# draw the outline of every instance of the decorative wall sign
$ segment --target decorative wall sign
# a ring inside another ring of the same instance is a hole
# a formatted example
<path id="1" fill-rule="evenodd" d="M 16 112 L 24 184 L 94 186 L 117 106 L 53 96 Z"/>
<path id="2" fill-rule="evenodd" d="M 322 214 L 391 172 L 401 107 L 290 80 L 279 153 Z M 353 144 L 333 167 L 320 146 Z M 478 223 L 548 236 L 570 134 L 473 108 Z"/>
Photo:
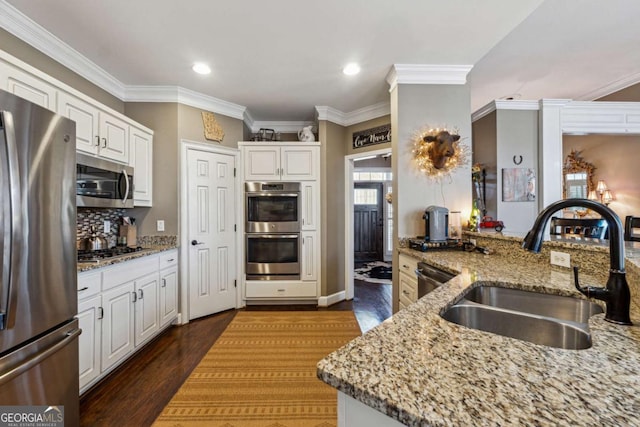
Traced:
<path id="1" fill-rule="evenodd" d="M 204 134 L 206 139 L 212 141 L 221 142 L 224 136 L 224 132 L 222 128 L 216 120 L 214 114 L 210 112 L 203 111 L 202 116 L 204 128 Z"/>
<path id="2" fill-rule="evenodd" d="M 535 170 L 531 168 L 504 168 L 502 171 L 502 202 L 522 202 L 535 201 L 536 199 L 535 180 Z"/>
<path id="3" fill-rule="evenodd" d="M 412 141 L 414 146 L 413 151 L 414 158 L 421 172 L 425 173 L 429 178 L 439 179 L 446 176 L 459 167 L 464 165 L 468 162 L 469 152 L 468 147 L 460 144 L 460 137 L 455 129 L 450 131 L 444 128 L 427 128 L 414 134 Z"/>
<path id="4" fill-rule="evenodd" d="M 353 149 L 360 148 L 367 146 L 391 142 L 391 125 L 389 124 L 374 128 L 361 131 L 353 133 Z"/>

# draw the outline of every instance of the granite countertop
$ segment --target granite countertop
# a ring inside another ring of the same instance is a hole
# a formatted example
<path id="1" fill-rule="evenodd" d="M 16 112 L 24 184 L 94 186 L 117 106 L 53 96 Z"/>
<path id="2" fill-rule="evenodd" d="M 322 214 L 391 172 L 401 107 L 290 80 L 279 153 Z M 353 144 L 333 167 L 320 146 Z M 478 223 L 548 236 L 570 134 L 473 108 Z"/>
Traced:
<path id="1" fill-rule="evenodd" d="M 177 248 L 177 245 L 173 244 L 161 244 L 157 245 L 148 245 L 139 251 L 104 259 L 99 261 L 85 262 L 77 262 L 77 272 L 83 272 L 116 264 L 147 256 L 161 252 Z"/>
<path id="2" fill-rule="evenodd" d="M 636 294 L 632 303 L 631 316 L 634 326 L 620 326 L 604 321 L 604 314 L 594 315 L 589 322 L 593 344 L 591 348 L 583 350 L 562 350 L 463 327 L 440 318 L 440 313 L 457 301 L 467 289 L 483 282 L 562 295 L 582 297 L 574 288 L 570 270 L 532 265 L 504 254 L 487 255 L 453 251 L 418 252 L 403 247 L 399 251 L 460 275 L 422 298 L 364 335 L 357 338 L 319 362 L 317 371 L 319 379 L 390 417 L 410 426 L 473 425 L 529 425 L 550 426 L 639 425 L 640 401 L 640 310 Z M 584 274 L 581 283 L 603 286 L 603 282 Z"/>

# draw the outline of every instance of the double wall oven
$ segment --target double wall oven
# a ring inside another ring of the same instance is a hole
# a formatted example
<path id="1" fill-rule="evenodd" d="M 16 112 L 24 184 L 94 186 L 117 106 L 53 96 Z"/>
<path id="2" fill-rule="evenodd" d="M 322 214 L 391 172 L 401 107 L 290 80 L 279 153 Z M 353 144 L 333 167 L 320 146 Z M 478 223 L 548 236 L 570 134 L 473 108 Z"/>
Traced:
<path id="1" fill-rule="evenodd" d="M 245 225 L 246 249 L 246 280 L 299 280 L 301 268 L 301 240 L 300 236 L 301 224 L 301 187 L 299 182 L 245 182 L 245 207 L 246 221 Z"/>

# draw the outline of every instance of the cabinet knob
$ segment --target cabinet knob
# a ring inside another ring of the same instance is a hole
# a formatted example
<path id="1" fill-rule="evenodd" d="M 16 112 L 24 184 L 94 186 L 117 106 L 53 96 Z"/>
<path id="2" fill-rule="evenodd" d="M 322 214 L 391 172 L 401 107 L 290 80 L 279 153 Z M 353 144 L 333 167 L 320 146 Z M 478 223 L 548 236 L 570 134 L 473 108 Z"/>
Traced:
<path id="1" fill-rule="evenodd" d="M 166 287 L 166 279 L 163 278 L 162 281 L 162 287 Z"/>
<path id="2" fill-rule="evenodd" d="M 106 138 L 102 138 L 102 144 L 103 142 L 102 148 L 106 148 L 107 146 L 107 142 Z"/>
<path id="3" fill-rule="evenodd" d="M 99 146 L 100 144 L 99 140 L 100 140 L 99 136 L 97 135 L 96 134 L 95 139 L 96 139 L 95 146 Z"/>

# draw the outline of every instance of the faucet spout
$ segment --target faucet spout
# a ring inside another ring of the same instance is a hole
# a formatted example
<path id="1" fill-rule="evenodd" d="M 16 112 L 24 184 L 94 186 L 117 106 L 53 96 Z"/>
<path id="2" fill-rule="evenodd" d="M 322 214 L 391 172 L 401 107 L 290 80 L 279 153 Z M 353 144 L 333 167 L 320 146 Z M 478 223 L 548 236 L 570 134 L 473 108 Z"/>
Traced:
<path id="1" fill-rule="evenodd" d="M 547 223 L 552 215 L 559 210 L 568 207 L 585 207 L 598 213 L 608 222 L 609 228 L 610 264 L 609 277 L 605 288 L 583 287 L 578 286 L 577 269 L 574 269 L 576 289 L 587 296 L 605 301 L 607 306 L 605 320 L 622 325 L 631 325 L 629 312 L 630 302 L 630 293 L 626 277 L 624 255 L 623 229 L 620 219 L 611 209 L 604 205 L 588 199 L 566 199 L 552 203 L 540 212 L 532 228 L 528 233 L 522 243 L 523 248 L 536 253 L 540 252 L 545 228 Z"/>

